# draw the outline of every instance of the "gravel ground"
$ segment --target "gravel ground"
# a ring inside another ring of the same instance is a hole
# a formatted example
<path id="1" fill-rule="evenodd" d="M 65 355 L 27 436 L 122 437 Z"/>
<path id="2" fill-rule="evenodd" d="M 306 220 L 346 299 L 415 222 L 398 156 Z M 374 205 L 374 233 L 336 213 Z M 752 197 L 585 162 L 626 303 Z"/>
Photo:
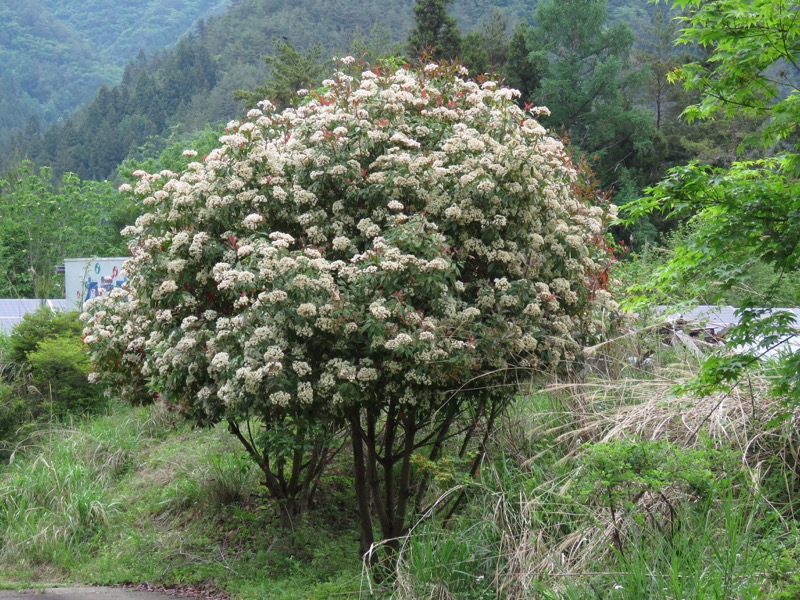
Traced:
<path id="1" fill-rule="evenodd" d="M 153 600 L 171 598 L 175 597 L 159 592 L 138 591 L 121 588 L 97 587 L 65 587 L 61 588 L 35 589 L 19 591 L 0 591 L 0 599 L 7 600 L 15 599 L 22 600 L 77 600 Z"/>
<path id="2" fill-rule="evenodd" d="M 209 600 L 230 600 L 227 595 L 189 586 L 185 587 L 169 589 L 151 586 L 139 586 L 135 587 L 58 587 L 17 591 L 7 590 L 0 590 L 0 600 L 154 600 L 184 598 L 197 598 Z"/>

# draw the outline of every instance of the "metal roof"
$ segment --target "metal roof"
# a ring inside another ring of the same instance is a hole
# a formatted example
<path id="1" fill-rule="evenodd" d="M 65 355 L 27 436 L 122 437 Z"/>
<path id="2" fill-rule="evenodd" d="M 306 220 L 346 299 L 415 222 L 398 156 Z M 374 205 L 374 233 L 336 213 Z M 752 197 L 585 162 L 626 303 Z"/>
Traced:
<path id="1" fill-rule="evenodd" d="M 682 312 L 670 312 L 666 318 L 667 321 L 672 322 L 680 319 L 692 324 L 700 325 L 711 328 L 715 330 L 727 328 L 732 325 L 738 324 L 739 319 L 735 312 L 740 309 L 729 306 L 701 305 L 694 308 L 686 310 Z M 764 311 L 764 316 L 768 316 L 775 312 L 787 312 L 792 313 L 795 317 L 795 324 L 800 327 L 800 308 L 754 308 L 753 310 L 760 311 Z"/>
<path id="2" fill-rule="evenodd" d="M 669 312 L 665 309 L 668 314 L 665 319 L 668 323 L 676 323 L 681 320 L 688 326 L 700 327 L 716 335 L 724 335 L 728 328 L 739 323 L 739 319 L 735 312 L 739 309 L 729 306 L 702 305 L 680 312 Z M 765 318 L 776 312 L 787 312 L 794 315 L 793 329 L 796 333 L 792 335 L 788 335 L 768 348 L 764 348 L 761 343 L 762 339 L 759 335 L 753 344 L 737 347 L 733 351 L 742 352 L 754 351 L 760 358 L 773 358 L 784 353 L 795 353 L 800 351 L 800 308 L 777 308 L 754 308 L 755 311 L 762 311 Z"/>
<path id="3" fill-rule="evenodd" d="M 36 311 L 43 306 L 48 306 L 51 310 L 64 311 L 67 309 L 67 304 L 66 299 L 0 299 L 0 332 L 7 334 L 21 321 L 25 314 Z"/>

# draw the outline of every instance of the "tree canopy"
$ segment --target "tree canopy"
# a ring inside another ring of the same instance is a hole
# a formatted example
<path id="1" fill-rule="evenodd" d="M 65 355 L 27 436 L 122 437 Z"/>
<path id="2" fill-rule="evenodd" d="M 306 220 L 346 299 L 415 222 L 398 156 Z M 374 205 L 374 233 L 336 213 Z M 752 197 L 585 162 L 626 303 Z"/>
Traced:
<path id="1" fill-rule="evenodd" d="M 447 12 L 447 7 L 454 0 L 417 0 L 414 6 L 414 26 L 409 35 L 408 41 L 411 55 L 417 56 L 428 53 L 433 59 L 452 59 L 459 54 L 461 47 L 461 36 L 455 18 Z"/>
<path id="2" fill-rule="evenodd" d="M 377 511 L 381 538 L 395 549 L 413 511 L 423 510 L 432 473 L 411 468 L 418 453 L 435 462 L 452 436 L 462 436 L 460 457 L 476 471 L 491 426 L 514 396 L 520 379 L 566 367 L 602 326 L 592 307 L 612 303 L 603 287 L 606 256 L 603 232 L 612 208 L 580 195 L 576 170 L 560 142 L 548 136 L 538 122 L 514 103 L 515 92 L 488 81 L 481 85 L 464 79 L 455 66 L 430 64 L 420 71 L 396 70 L 339 71 L 299 106 L 278 112 L 267 101 L 230 127 L 218 148 L 180 173 L 133 173 L 139 181 L 131 191 L 148 209 L 127 232 L 133 257 L 126 267 L 132 288 L 91 305 L 87 333 L 100 378 L 116 388 L 143 384 L 202 423 L 225 420 L 265 473 L 269 490 L 289 508 L 307 500 L 315 471 L 327 457 L 325 434 L 345 425 L 352 440 L 356 492 L 362 523 L 361 548 L 364 553 L 374 544 L 370 505 Z"/>
<path id="3" fill-rule="evenodd" d="M 107 182 L 83 181 L 73 174 L 66 174 L 53 183 L 50 169 L 36 167 L 29 163 L 24 163 L 0 182 L 0 297 L 24 297 L 55 298 L 64 296 L 63 283 L 56 277 L 54 269 L 68 257 L 100 255 L 117 255 L 125 251 L 125 245 L 118 231 L 132 215 L 131 207 L 121 200 L 113 186 Z"/>
<path id="4" fill-rule="evenodd" d="M 607 2 L 603 0 L 542 0 L 536 8 L 536 26 L 530 30 L 531 39 L 527 46 L 533 49 L 529 57 L 542 75 L 533 93 L 536 102 L 549 107 L 553 115 L 545 123 L 555 130 L 564 132 L 577 147 L 596 156 L 598 161 L 597 170 L 605 186 L 618 185 L 621 172 L 644 160 L 652 150 L 652 120 L 647 112 L 634 105 L 629 92 L 636 71 L 631 68 L 630 58 L 634 37 L 629 24 L 609 22 Z"/>
<path id="5" fill-rule="evenodd" d="M 712 299 L 715 295 L 747 282 L 750 269 L 763 260 L 774 268 L 774 283 L 778 285 L 784 273 L 795 272 L 800 268 L 800 198 L 798 194 L 800 103 L 798 52 L 800 48 L 800 28 L 795 17 L 800 7 L 796 1 L 732 0 L 706 2 L 681 0 L 673 4 L 684 11 L 679 43 L 700 45 L 708 53 L 707 60 L 687 63 L 674 72 L 673 78 L 699 94 L 699 101 L 685 110 L 687 119 L 717 120 L 721 118 L 754 119 L 761 125 L 744 137 L 739 146 L 740 158 L 728 166 L 711 166 L 696 162 L 675 169 L 643 199 L 631 205 L 633 217 L 656 210 L 690 220 L 693 231 L 666 268 L 655 278 L 655 284 L 665 290 L 672 286 L 685 286 Z M 774 305 L 768 288 L 765 295 L 751 294 L 742 301 L 742 322 L 731 334 L 731 344 L 744 350 L 732 356 L 716 357 L 708 362 L 699 383 L 703 391 L 722 384 L 734 385 L 749 367 L 796 335 L 797 324 L 780 311 L 764 311 Z M 776 390 L 799 399 L 800 353 L 785 353 Z"/>

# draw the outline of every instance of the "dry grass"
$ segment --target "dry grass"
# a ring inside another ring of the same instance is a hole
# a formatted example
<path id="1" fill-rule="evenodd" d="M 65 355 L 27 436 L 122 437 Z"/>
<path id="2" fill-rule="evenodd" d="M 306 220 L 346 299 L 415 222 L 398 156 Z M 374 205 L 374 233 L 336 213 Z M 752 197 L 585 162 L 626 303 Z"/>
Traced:
<path id="1" fill-rule="evenodd" d="M 795 409 L 785 418 L 787 407 L 768 393 L 769 381 L 764 375 L 740 382 L 732 391 L 699 398 L 675 393 L 675 386 L 689 381 L 697 372 L 701 359 L 685 340 L 679 348 L 665 346 L 660 338 L 654 341 L 624 340 L 623 347 L 605 347 L 599 369 L 584 375 L 584 380 L 550 385 L 533 404 L 511 414 L 498 436 L 495 450 L 538 484 L 526 488 L 491 466 L 484 470 L 496 480 L 480 517 L 497 532 L 491 542 L 499 561 L 491 586 L 497 598 L 538 598 L 544 584 L 550 597 L 575 597 L 575 589 L 589 579 L 626 577 L 626 573 L 618 572 L 620 552 L 630 549 L 635 540 L 649 539 L 657 546 L 659 539 L 667 543 L 682 525 L 683 512 L 698 500 L 680 481 L 657 489 L 641 489 L 623 509 L 612 510 L 606 502 L 578 500 L 573 490 L 581 476 L 581 456 L 587 442 L 600 443 L 616 440 L 665 441 L 680 450 L 724 449 L 727 456 L 738 456 L 741 475 L 732 494 L 741 497 L 743 516 L 748 512 L 746 497 L 772 511 L 770 502 L 759 488 L 766 477 L 785 473 L 787 497 L 791 498 L 800 468 L 800 410 Z M 427 593 L 411 593 L 411 584 L 399 598 L 440 597 L 430 587 Z M 736 535 L 751 535 L 749 522 L 743 523 Z M 719 533 L 709 521 L 706 542 Z M 697 568 L 714 570 L 699 559 Z"/>
<path id="2" fill-rule="evenodd" d="M 675 386 L 687 382 L 695 373 L 694 365 L 674 363 L 660 367 L 656 366 L 644 377 L 613 381 L 593 377 L 582 383 L 555 387 L 549 391 L 560 395 L 570 422 L 561 425 L 563 430 L 555 440 L 576 451 L 586 441 L 601 442 L 617 439 L 666 440 L 685 448 L 695 448 L 706 439 L 739 451 L 744 464 L 756 469 L 768 457 L 773 460 L 777 455 L 788 469 L 794 470 L 798 468 L 800 408 L 789 409 L 777 398 L 769 394 L 769 380 L 764 376 L 756 376 L 741 382 L 729 392 L 702 397 L 675 394 Z"/>

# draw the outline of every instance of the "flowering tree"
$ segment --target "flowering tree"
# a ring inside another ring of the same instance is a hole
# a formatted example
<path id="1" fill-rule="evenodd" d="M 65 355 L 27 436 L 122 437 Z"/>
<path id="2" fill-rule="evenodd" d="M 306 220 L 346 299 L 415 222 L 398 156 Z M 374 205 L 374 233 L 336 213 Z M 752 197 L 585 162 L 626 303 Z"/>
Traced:
<path id="1" fill-rule="evenodd" d="M 432 478 L 429 466 L 449 450 L 468 460 L 474 474 L 491 425 L 531 371 L 550 371 L 573 359 L 581 344 L 574 332 L 594 332 L 592 304 L 610 299 L 600 284 L 602 237 L 609 207 L 590 205 L 575 192 L 576 174 L 561 144 L 513 103 L 514 90 L 463 80 L 455 66 L 430 65 L 423 70 L 367 71 L 356 78 L 340 71 L 300 105 L 278 113 L 265 101 L 241 123 L 231 123 L 218 148 L 180 174 L 139 172 L 135 193 L 149 210 L 128 231 L 132 256 L 127 266 L 131 287 L 129 302 L 119 302 L 122 291 L 89 307 L 87 332 L 101 380 L 119 384 L 119 365 L 140 369 L 149 386 L 201 422 L 226 421 L 264 471 L 269 490 L 292 509 L 301 508 L 326 458 L 326 433 L 345 425 L 351 436 L 363 552 L 373 545 L 373 514 L 390 549 L 405 532 L 410 511 L 422 509 Z M 254 417 L 263 427 L 254 431 L 246 426 Z"/>

